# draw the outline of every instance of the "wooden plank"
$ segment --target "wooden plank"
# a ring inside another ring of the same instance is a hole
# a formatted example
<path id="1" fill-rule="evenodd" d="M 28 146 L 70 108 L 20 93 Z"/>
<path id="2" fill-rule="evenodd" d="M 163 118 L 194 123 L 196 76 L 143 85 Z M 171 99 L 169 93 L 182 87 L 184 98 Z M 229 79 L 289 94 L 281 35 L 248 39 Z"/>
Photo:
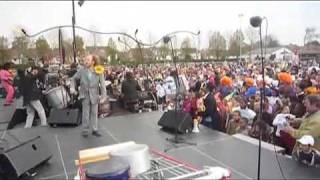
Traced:
<path id="1" fill-rule="evenodd" d="M 82 150 L 79 151 L 79 160 L 84 161 L 89 161 L 96 158 L 107 157 L 111 151 L 116 151 L 114 150 L 122 149 L 135 144 L 136 143 L 132 141 L 128 141 L 128 142 L 121 143 L 112 145 L 104 146 L 93 148 Z"/>
<path id="2" fill-rule="evenodd" d="M 81 161 L 81 165 L 83 165 L 92 163 L 106 160 L 110 159 L 110 157 L 108 156 L 100 156 L 102 157 L 97 157 L 90 159 Z M 76 167 L 77 166 L 79 166 L 80 165 L 80 161 L 79 160 L 75 160 Z"/>

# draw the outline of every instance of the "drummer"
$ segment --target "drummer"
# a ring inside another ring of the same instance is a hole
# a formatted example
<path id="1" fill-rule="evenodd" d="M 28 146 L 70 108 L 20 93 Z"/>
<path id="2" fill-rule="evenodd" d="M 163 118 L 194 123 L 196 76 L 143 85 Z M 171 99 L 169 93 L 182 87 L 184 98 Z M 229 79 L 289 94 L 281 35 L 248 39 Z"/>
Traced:
<path id="1" fill-rule="evenodd" d="M 83 127 L 82 136 L 86 138 L 89 134 L 90 129 L 92 129 L 92 135 L 97 136 L 95 137 L 100 137 L 101 135 L 98 130 L 98 115 L 99 93 L 100 89 L 101 97 L 100 102 L 104 102 L 107 99 L 104 76 L 103 73 L 98 72 L 95 67 L 99 64 L 97 56 L 93 55 L 88 55 L 85 60 L 84 68 L 80 69 L 72 78 L 71 84 L 73 84 L 70 89 L 70 93 L 73 94 L 75 93 L 75 83 L 78 79 L 80 82 L 79 98 L 82 102 L 82 123 Z"/>

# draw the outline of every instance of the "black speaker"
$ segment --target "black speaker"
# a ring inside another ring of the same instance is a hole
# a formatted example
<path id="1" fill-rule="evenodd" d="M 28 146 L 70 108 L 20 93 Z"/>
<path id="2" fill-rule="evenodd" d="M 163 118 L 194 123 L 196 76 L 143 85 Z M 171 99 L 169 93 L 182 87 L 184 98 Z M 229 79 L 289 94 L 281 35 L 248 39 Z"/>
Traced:
<path id="1" fill-rule="evenodd" d="M 23 123 L 27 122 L 26 121 L 27 116 L 27 112 L 26 109 L 16 109 L 9 123 L 8 122 L 7 130 L 13 129 L 16 125 Z M 37 126 L 38 123 L 36 119 L 39 119 L 38 113 L 36 111 L 35 113 L 35 117 L 33 122 L 33 126 Z"/>
<path id="2" fill-rule="evenodd" d="M 30 170 L 48 161 L 52 157 L 52 153 L 50 152 L 49 148 L 39 135 L 31 135 L 25 132 L 22 132 L 20 128 L 19 131 L 15 130 L 6 131 L 3 137 L 0 141 L 0 175 L 6 179 L 17 179 Z"/>
<path id="3" fill-rule="evenodd" d="M 51 109 L 49 118 L 48 119 L 48 124 L 51 125 L 79 125 L 81 122 L 81 114 L 79 110 L 80 109 Z"/>
<path id="4" fill-rule="evenodd" d="M 177 111 L 173 110 L 164 113 L 158 122 L 158 125 L 166 129 L 171 130 L 175 132 L 184 133 L 191 132 L 193 123 L 192 121 L 192 117 L 189 114 L 182 111 Z"/>

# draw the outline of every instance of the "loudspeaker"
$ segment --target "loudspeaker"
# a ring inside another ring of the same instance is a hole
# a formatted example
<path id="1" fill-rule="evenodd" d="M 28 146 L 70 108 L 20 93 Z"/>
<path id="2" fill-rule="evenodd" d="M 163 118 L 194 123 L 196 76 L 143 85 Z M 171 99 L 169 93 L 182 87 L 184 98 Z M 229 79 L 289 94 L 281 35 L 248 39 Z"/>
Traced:
<path id="1" fill-rule="evenodd" d="M 79 125 L 81 122 L 81 114 L 79 110 L 77 109 L 51 109 L 49 118 L 48 119 L 48 124 L 51 125 Z"/>
<path id="2" fill-rule="evenodd" d="M 49 148 L 39 135 L 31 135 L 27 133 L 23 132 L 19 128 L 19 131 L 15 130 L 6 131 L 4 137 L 0 141 L 0 173 L 2 177 L 9 179 L 17 179 L 30 170 L 38 166 L 47 161 L 52 157 L 52 153 L 50 152 Z"/>
<path id="3" fill-rule="evenodd" d="M 23 123 L 27 122 L 26 121 L 27 116 L 27 112 L 26 109 L 16 109 L 9 123 L 8 122 L 7 130 L 13 129 L 16 125 Z M 35 112 L 35 117 L 33 122 L 33 126 L 36 126 L 38 124 L 36 120 L 37 119 L 39 119 L 38 114 L 39 113 Z"/>
<path id="4" fill-rule="evenodd" d="M 158 125 L 162 127 L 167 129 L 172 130 L 175 132 L 184 133 L 191 132 L 192 128 L 192 118 L 189 114 L 182 111 L 178 111 L 173 110 L 166 112 L 165 112 L 162 116 L 158 122 Z"/>

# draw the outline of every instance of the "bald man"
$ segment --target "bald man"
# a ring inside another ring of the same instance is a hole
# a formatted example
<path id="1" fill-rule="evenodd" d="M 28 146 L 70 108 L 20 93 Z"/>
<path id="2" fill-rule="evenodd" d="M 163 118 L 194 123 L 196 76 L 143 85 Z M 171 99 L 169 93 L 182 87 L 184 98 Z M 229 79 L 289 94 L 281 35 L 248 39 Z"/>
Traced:
<path id="1" fill-rule="evenodd" d="M 94 69 L 95 66 L 98 65 L 98 57 L 94 55 L 88 55 L 85 59 L 84 67 L 79 70 L 72 78 L 72 83 L 74 84 L 70 87 L 76 87 L 74 85 L 77 80 L 80 81 L 79 99 L 82 101 L 82 125 L 83 127 L 82 136 L 87 137 L 92 128 L 92 135 L 99 137 L 101 136 L 98 130 L 98 107 L 99 101 L 105 101 L 107 96 L 106 92 L 104 76 L 103 74 L 97 74 Z M 75 88 L 71 88 L 70 90 L 72 94 L 75 92 Z"/>

